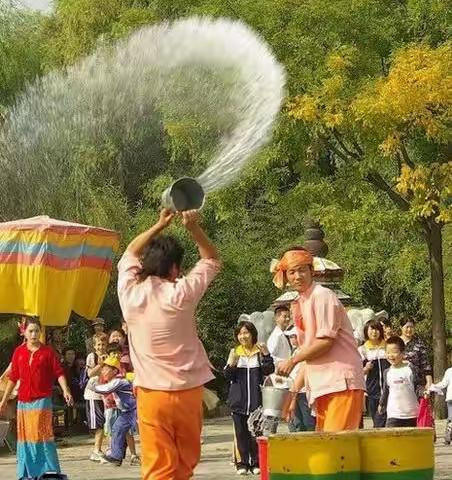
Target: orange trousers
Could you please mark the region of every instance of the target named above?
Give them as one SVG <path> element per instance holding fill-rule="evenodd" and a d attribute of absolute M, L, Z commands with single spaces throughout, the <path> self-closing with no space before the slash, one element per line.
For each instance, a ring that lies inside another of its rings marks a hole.
<path fill-rule="evenodd" d="M 193 472 L 200 459 L 201 449 L 202 407 L 203 387 L 180 391 L 153 391 L 138 386 L 136 390 L 137 400 L 137 410 L 141 443 L 142 469 L 142 480 L 188 480 L 193 476 Z"/>
<path fill-rule="evenodd" d="M 346 391 L 337 392 L 322 396 L 315 400 L 316 422 L 316 431 L 335 432 L 346 430 L 355 430 L 359 428 L 362 416 L 364 397 L 364 391 L 360 390 L 344 390 Z"/>

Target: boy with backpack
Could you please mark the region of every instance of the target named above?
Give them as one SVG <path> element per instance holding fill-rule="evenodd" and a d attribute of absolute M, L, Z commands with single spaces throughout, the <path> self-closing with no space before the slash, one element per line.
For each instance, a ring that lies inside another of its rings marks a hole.
<path fill-rule="evenodd" d="M 87 424 L 90 431 L 94 431 L 95 438 L 94 441 L 94 449 L 89 459 L 94 462 L 99 462 L 103 459 L 103 454 L 101 449 L 104 436 L 104 426 L 105 422 L 104 411 L 104 405 L 102 395 L 94 391 L 87 386 L 89 378 L 97 376 L 100 374 L 104 361 L 107 357 L 106 349 L 107 347 L 107 337 L 104 333 L 103 335 L 96 335 L 93 339 L 94 352 L 88 354 L 86 361 L 86 367 L 81 376 L 80 381 L 80 386 L 84 391 L 84 398 L 86 402 L 86 408 Z"/>

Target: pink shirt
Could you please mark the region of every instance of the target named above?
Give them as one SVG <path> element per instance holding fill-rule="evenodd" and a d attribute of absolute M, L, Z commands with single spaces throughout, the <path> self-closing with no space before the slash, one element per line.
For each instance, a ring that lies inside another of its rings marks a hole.
<path fill-rule="evenodd" d="M 173 391 L 191 389 L 202 385 L 214 378 L 209 360 L 202 344 L 198 337 L 195 316 L 197 305 L 211 282 L 219 272 L 221 264 L 217 259 L 201 259 L 189 273 L 175 283 L 151 275 L 143 282 L 137 281 L 137 274 L 141 267 L 140 260 L 126 251 L 119 263 L 118 294 L 123 316 L 128 325 L 128 333 L 130 354 L 135 373 L 134 385 L 154 390 Z"/>
<path fill-rule="evenodd" d="M 362 361 L 354 338 L 351 324 L 343 306 L 333 291 L 322 286 L 314 283 L 308 291 L 301 293 L 299 298 L 292 305 L 294 318 L 301 316 L 303 330 L 297 329 L 300 345 L 309 346 L 318 338 L 330 338 L 334 339 L 331 349 L 323 355 L 315 359 L 306 362 L 306 384 L 308 396 L 311 404 L 318 397 L 332 393 L 347 390 L 365 390 L 365 384 L 362 366 Z"/>

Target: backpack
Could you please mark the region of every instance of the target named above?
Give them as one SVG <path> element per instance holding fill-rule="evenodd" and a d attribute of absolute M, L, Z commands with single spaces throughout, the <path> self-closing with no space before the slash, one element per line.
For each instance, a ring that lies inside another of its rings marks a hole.
<path fill-rule="evenodd" d="M 84 367 L 80 374 L 79 380 L 78 383 L 79 387 L 82 392 L 84 391 L 87 385 L 89 380 L 87 367 Z"/>
<path fill-rule="evenodd" d="M 78 384 L 81 391 L 84 392 L 88 383 L 89 379 L 88 372 L 88 368 L 86 365 L 81 371 Z M 94 353 L 94 361 L 97 365 L 98 358 L 96 353 Z"/>

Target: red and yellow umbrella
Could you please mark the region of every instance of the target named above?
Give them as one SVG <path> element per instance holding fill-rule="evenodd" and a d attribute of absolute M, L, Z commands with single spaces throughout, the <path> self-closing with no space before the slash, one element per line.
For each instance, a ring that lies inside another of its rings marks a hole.
<path fill-rule="evenodd" d="M 103 301 L 110 277 L 114 255 L 119 245 L 119 235 L 116 231 L 52 219 L 47 216 L 40 216 L 22 220 L 0 223 L 0 312 L 38 316 L 43 326 L 63 326 L 67 324 L 72 311 L 88 319 L 95 319 Z"/>

